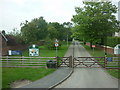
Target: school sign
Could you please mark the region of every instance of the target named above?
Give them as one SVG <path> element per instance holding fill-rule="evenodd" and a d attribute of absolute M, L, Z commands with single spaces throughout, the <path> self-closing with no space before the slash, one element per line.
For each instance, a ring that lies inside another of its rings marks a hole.
<path fill-rule="evenodd" d="M 39 56 L 39 47 L 36 45 L 31 45 L 29 48 L 29 56 Z"/>

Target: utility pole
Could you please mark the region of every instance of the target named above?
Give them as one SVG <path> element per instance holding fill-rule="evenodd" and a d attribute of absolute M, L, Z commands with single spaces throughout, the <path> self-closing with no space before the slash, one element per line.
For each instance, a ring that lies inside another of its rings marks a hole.
<path fill-rule="evenodd" d="M 68 34 L 67 36 L 67 47 L 68 45 Z"/>

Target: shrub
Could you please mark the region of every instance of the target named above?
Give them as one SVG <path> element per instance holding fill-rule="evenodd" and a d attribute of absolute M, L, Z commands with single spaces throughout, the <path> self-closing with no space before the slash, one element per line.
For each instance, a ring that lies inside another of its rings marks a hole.
<path fill-rule="evenodd" d="M 118 44 L 120 44 L 120 37 L 108 37 L 107 40 L 107 45 L 111 47 L 114 47 Z"/>
<path fill-rule="evenodd" d="M 55 50 L 56 49 L 55 44 L 55 42 L 50 40 L 46 42 L 46 47 L 51 50 Z M 60 41 L 59 44 L 58 49 L 60 49 L 61 45 Z"/>

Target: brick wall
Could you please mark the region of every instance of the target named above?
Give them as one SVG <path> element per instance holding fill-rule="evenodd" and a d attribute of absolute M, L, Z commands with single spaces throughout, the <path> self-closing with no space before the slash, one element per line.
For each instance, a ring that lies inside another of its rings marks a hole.
<path fill-rule="evenodd" d="M 8 50 L 24 50 L 28 48 L 28 46 L 26 45 L 19 45 L 15 46 L 11 46 L 3 47 L 2 50 L 2 56 L 7 55 L 8 55 Z"/>
<path fill-rule="evenodd" d="M 26 45 L 19 45 L 15 46 L 8 46 L 8 49 L 11 50 L 24 50 L 28 48 L 28 46 Z"/>
<path fill-rule="evenodd" d="M 96 44 L 96 48 L 100 49 L 104 51 L 106 50 L 107 53 L 114 55 L 114 49 L 112 48 L 108 48 L 103 46 L 97 45 Z"/>
<path fill-rule="evenodd" d="M 90 43 L 86 43 L 87 46 L 90 46 Z"/>
<path fill-rule="evenodd" d="M 105 51 L 106 48 L 107 53 L 110 54 L 115 55 L 114 52 L 114 48 L 109 48 L 111 47 L 107 48 L 105 47 L 100 45 L 96 45 L 96 49 L 97 48 L 101 50 Z M 86 43 L 86 45 L 90 46 L 90 43 Z M 116 56 L 120 56 L 120 55 L 116 55 Z"/>
<path fill-rule="evenodd" d="M 8 47 L 7 46 L 7 42 L 2 36 L 2 41 L 1 45 L 3 46 L 0 47 L 2 51 L 2 55 L 7 55 Z"/>
<path fill-rule="evenodd" d="M 7 55 L 8 55 L 8 49 L 9 51 L 8 47 L 3 47 L 2 50 L 2 56 Z"/>

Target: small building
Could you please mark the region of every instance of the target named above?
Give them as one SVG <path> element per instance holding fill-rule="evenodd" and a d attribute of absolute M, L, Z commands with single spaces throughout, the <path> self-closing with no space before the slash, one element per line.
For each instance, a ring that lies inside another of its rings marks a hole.
<path fill-rule="evenodd" d="M 22 44 L 17 41 L 18 40 L 15 36 L 11 35 L 5 35 L 5 31 L 1 31 L 3 32 L 0 32 L 0 56 L 3 56 L 8 55 L 8 50 L 26 50 L 28 46 L 29 45 Z"/>
<path fill-rule="evenodd" d="M 1 37 L 0 45 L 1 55 L 7 55 L 8 49 L 7 44 L 8 40 L 5 35 L 1 32 L 0 33 L 0 39 Z"/>

